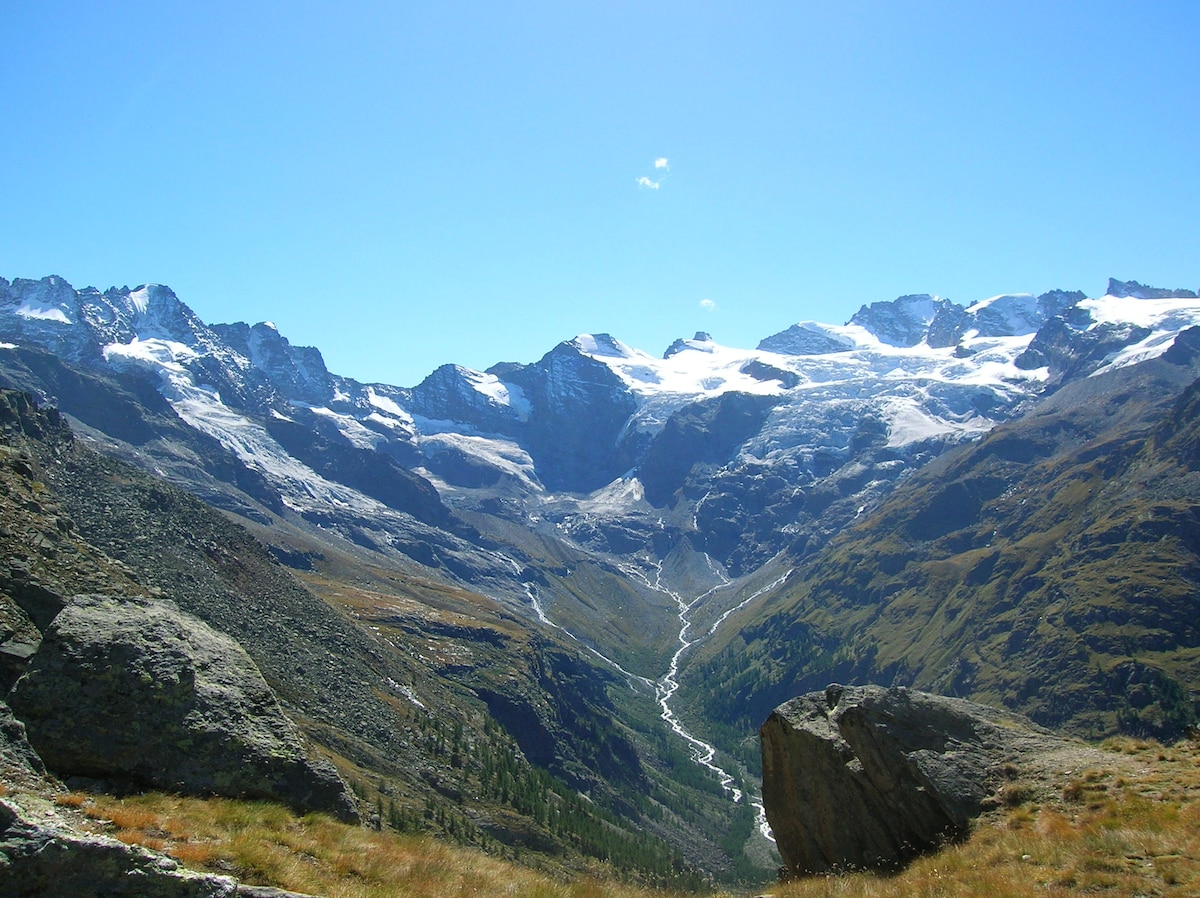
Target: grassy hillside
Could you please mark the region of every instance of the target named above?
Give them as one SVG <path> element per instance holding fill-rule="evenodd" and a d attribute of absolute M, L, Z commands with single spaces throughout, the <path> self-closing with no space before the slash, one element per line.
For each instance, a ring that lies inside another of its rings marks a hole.
<path fill-rule="evenodd" d="M 966 841 L 919 860 L 897 875 L 854 874 L 814 878 L 743 892 L 663 891 L 614 879 L 609 865 L 596 861 L 586 873 L 565 882 L 472 849 L 458 848 L 423 836 L 401 835 L 347 826 L 318 815 L 299 817 L 278 806 L 221 799 L 206 801 L 153 794 L 122 799 L 76 792 L 55 796 L 59 807 L 74 809 L 87 826 L 169 854 L 195 869 L 234 874 L 247 882 L 342 898 L 419 898 L 452 895 L 509 895 L 515 898 L 665 898 L 687 894 L 722 896 L 771 894 L 777 898 L 917 898 L 964 895 L 1016 898 L 1034 893 L 1064 898 L 1089 895 L 1153 895 L 1171 898 L 1196 895 L 1200 881 L 1200 743 L 1188 739 L 1171 746 L 1125 738 L 1107 742 L 1108 760 L 1096 768 L 1065 771 L 1053 780 L 1009 783 L 1001 806 L 978 822 Z"/>
<path fill-rule="evenodd" d="M 243 644 L 315 750 L 333 762 L 358 794 L 364 813 L 390 830 L 432 833 L 568 876 L 599 863 L 633 877 L 679 882 L 734 875 L 739 862 L 721 841 L 739 811 L 705 778 L 678 777 L 681 749 L 666 733 L 649 690 L 634 693 L 629 684 L 551 630 L 531 628 L 490 599 L 423 578 L 351 546 L 277 528 L 259 530 L 277 552 L 306 570 L 289 570 L 254 536 L 196 498 L 82 444 L 58 415 L 39 411 L 21 394 L 0 392 L 0 542 L 8 562 L 0 568 L 0 640 L 31 646 L 73 593 L 161 594 Z M 8 684 L 20 673 L 19 656 L 5 651 L 3 671 Z"/>
<path fill-rule="evenodd" d="M 1196 719 L 1195 697 L 1200 687 L 1200 459 L 1196 452 L 1200 422 L 1194 364 L 1166 358 L 1070 385 L 1017 421 L 997 428 L 978 444 L 950 453 L 916 474 L 875 511 L 834 540 L 823 552 L 800 563 L 786 585 L 701 649 L 686 677 L 705 713 L 738 730 L 750 733 L 780 701 L 835 681 L 908 685 L 1018 710 L 1043 724 L 1094 737 L 1119 732 L 1175 737 Z"/>

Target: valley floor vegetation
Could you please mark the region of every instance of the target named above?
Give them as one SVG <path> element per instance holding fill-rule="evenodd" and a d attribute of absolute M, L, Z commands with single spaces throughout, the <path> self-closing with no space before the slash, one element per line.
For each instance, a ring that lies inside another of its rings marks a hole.
<path fill-rule="evenodd" d="M 1167 747 L 1152 741 L 1117 738 L 1104 743 L 1112 762 L 1099 768 L 1074 771 L 1064 782 L 1011 782 L 1001 791 L 997 809 L 979 822 L 969 840 L 918 860 L 896 876 L 850 873 L 761 887 L 753 893 L 785 898 L 933 898 L 962 895 L 1015 896 L 1190 896 L 1200 891 L 1200 739 L 1190 738 Z M 336 898 L 361 898 L 487 895 L 527 896 L 531 898 L 666 898 L 690 893 L 617 882 L 599 862 L 591 875 L 564 881 L 473 849 L 453 846 L 428 837 L 346 825 L 317 814 L 298 816 L 277 805 L 224 799 L 203 800 L 154 793 L 126 798 L 69 791 L 56 797 L 57 804 L 83 814 L 92 829 L 169 854 L 194 869 L 234 875 L 246 882 Z"/>

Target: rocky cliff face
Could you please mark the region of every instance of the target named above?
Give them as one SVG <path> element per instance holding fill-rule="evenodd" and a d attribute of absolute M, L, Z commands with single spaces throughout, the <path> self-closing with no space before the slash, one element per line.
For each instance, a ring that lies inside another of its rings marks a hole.
<path fill-rule="evenodd" d="M 761 727 L 764 807 L 789 877 L 836 872 L 895 869 L 917 855 L 966 836 L 970 822 L 990 803 L 996 807 L 995 791 L 1005 783 L 1036 770 L 1046 770 L 1066 759 L 1070 767 L 1100 753 L 1059 738 L 1014 715 L 969 702 L 898 688 L 835 686 L 791 700 L 777 708 Z"/>

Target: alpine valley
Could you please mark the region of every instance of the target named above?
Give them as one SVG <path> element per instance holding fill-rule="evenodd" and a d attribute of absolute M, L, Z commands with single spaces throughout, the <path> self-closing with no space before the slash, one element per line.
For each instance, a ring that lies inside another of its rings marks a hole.
<path fill-rule="evenodd" d="M 425 830 L 559 873 L 605 868 L 652 882 L 763 881 L 779 862 L 760 822 L 757 727 L 779 703 L 832 682 L 910 686 L 1005 707 L 1066 734 L 1179 736 L 1196 722 L 1200 658 L 1200 300 L 1195 292 L 1111 280 L 1098 298 L 1075 292 L 1000 295 L 965 306 L 925 294 L 865 305 L 843 326 L 800 321 L 746 349 L 723 347 L 701 332 L 652 356 L 603 333 L 565 340 L 532 364 L 501 362 L 484 372 L 445 364 L 414 387 L 362 383 L 327 371 L 319 349 L 294 346 L 270 323 L 206 324 L 166 286 L 80 290 L 54 277 L 0 282 L 0 472 L 6 485 L 0 568 L 0 684 L 19 718 L 30 672 L 49 670 L 44 647 L 65 638 L 60 608 L 101 608 L 100 596 L 145 596 L 237 643 L 261 673 L 316 771 L 333 767 L 355 795 L 326 808 L 397 829 Z M 121 777 L 93 763 L 46 760 L 53 773 L 106 784 Z"/>

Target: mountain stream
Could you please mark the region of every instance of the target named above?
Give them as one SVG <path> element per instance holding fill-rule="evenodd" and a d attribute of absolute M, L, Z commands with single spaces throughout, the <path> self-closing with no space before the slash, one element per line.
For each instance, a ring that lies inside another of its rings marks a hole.
<path fill-rule="evenodd" d="M 670 596 L 677 606 L 679 624 L 678 647 L 672 656 L 666 673 L 655 685 L 661 718 L 675 734 L 688 743 L 694 762 L 712 772 L 735 804 L 741 802 L 744 796 L 743 791 L 735 785 L 736 778 L 726 770 L 715 763 L 717 748 L 694 735 L 682 724 L 670 703 L 680 687 L 678 680 L 679 667 L 683 654 L 694 645 L 711 637 L 730 616 L 766 592 L 782 584 L 790 574 L 790 570 L 722 613 L 703 634 L 694 638 L 689 635 L 693 625 L 692 616 L 703 601 L 716 592 L 734 584 L 708 559 L 710 566 L 722 581 L 690 601 L 679 593 L 663 585 L 661 564 L 654 563 L 656 575 L 653 583 L 639 569 L 623 566 L 623 570 L 641 581 L 650 588 Z M 751 795 L 751 803 L 756 812 L 756 827 L 760 834 L 771 843 L 775 841 L 767 822 L 761 796 Z"/>
<path fill-rule="evenodd" d="M 722 581 L 689 601 L 681 594 L 663 584 L 662 567 L 657 561 L 652 564 L 655 576 L 652 581 L 642 569 L 629 565 L 620 566 L 624 572 L 647 587 L 670 597 L 677 605 L 679 622 L 678 645 L 670 660 L 667 671 L 657 682 L 632 673 L 552 620 L 546 613 L 535 584 L 526 582 L 524 586 L 532 609 L 539 622 L 557 630 L 628 679 L 654 691 L 660 708 L 660 717 L 676 735 L 687 743 L 694 762 L 711 772 L 734 803 L 740 803 L 745 797 L 743 790 L 736 785 L 738 779 L 716 763 L 717 747 L 696 736 L 683 725 L 670 703 L 680 688 L 678 677 L 681 659 L 689 648 L 711 637 L 728 618 L 758 597 L 780 585 L 789 577 L 790 571 L 757 590 L 737 604 L 723 612 L 702 635 L 693 638 L 690 634 L 693 625 L 692 616 L 704 600 L 721 590 L 735 585 L 706 555 L 710 568 Z M 775 841 L 766 819 L 761 797 L 751 794 L 750 799 L 756 813 L 756 830 L 773 845 Z M 498 556 L 513 566 L 517 574 L 522 569 L 514 560 L 505 556 Z"/>

